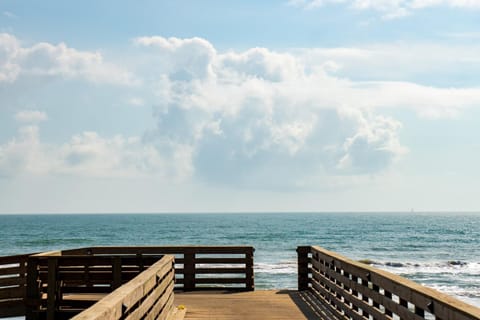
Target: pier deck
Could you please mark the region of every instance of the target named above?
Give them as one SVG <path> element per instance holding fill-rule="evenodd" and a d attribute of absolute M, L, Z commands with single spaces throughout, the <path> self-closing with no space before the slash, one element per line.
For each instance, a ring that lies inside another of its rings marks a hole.
<path fill-rule="evenodd" d="M 101 320 L 180 319 L 185 315 L 187 320 L 212 319 L 311 319 L 390 320 L 395 319 L 480 320 L 480 308 L 465 303 L 447 295 L 399 276 L 347 258 L 317 246 L 301 246 L 297 248 L 298 260 L 298 291 L 289 290 L 269 291 L 255 290 L 254 275 L 253 246 L 143 246 L 139 247 L 92 247 L 14 256 L 0 257 L 0 317 L 25 316 L 27 320 Z"/>
<path fill-rule="evenodd" d="M 184 305 L 187 310 L 185 320 L 217 319 L 219 320 L 254 319 L 336 319 L 334 315 L 325 310 L 320 306 L 312 303 L 313 300 L 309 292 L 302 292 L 286 290 L 258 290 L 260 291 L 240 292 L 217 291 L 211 292 L 195 292 L 175 293 L 175 306 Z"/>

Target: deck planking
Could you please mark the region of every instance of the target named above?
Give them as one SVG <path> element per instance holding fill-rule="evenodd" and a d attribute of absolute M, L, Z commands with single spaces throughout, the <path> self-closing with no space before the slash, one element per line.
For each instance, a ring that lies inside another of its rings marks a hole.
<path fill-rule="evenodd" d="M 263 319 L 267 320 L 272 319 L 279 320 L 286 319 L 337 319 L 321 307 L 317 305 L 311 304 L 309 293 L 286 290 L 258 290 L 260 291 L 240 292 L 228 292 L 224 291 L 204 292 L 175 292 L 175 306 L 185 306 L 186 310 L 185 320 L 199 320 L 203 319 L 220 320 L 236 320 Z"/>

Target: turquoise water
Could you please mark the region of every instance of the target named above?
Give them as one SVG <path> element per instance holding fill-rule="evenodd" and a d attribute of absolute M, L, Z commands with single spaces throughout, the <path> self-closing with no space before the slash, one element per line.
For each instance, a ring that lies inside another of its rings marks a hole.
<path fill-rule="evenodd" d="M 255 247 L 255 282 L 258 289 L 296 288 L 296 246 L 301 245 L 318 245 L 337 252 L 354 259 L 372 259 L 376 266 L 401 275 L 455 296 L 467 302 L 480 306 L 480 214 L 349 213 L 302 213 L 272 214 L 147 214 L 47 215 L 0 215 L 0 255 L 5 255 L 100 245 L 251 245 Z"/>

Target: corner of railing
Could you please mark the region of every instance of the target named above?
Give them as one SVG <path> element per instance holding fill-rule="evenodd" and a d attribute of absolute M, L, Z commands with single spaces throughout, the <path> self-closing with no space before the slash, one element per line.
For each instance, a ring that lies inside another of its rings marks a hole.
<path fill-rule="evenodd" d="M 309 254 L 311 251 L 311 246 L 298 246 L 296 252 L 297 250 L 298 272 L 298 290 L 300 291 L 309 289 Z"/>
<path fill-rule="evenodd" d="M 245 273 L 246 279 L 246 290 L 249 291 L 254 291 L 255 286 L 254 285 L 254 253 L 255 249 L 252 247 L 247 247 L 247 250 L 245 255 L 246 259 L 246 275 Z"/>

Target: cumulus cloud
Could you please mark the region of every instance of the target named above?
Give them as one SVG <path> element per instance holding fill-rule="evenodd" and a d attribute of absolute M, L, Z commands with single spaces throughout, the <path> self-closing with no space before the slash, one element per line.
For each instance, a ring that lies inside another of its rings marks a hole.
<path fill-rule="evenodd" d="M 18 122 L 23 123 L 36 123 L 44 121 L 46 121 L 48 118 L 47 114 L 44 112 L 36 110 L 23 110 L 25 111 L 20 111 L 15 114 L 15 118 Z"/>
<path fill-rule="evenodd" d="M 84 132 L 75 135 L 68 141 L 62 144 L 48 144 L 41 140 L 39 127 L 35 125 L 23 125 L 19 127 L 17 135 L 6 143 L 0 146 L 0 177 L 6 177 L 18 175 L 68 175 L 90 177 L 114 177 L 118 178 L 127 177 L 156 176 L 162 178 L 181 179 L 190 168 L 182 162 L 181 155 L 177 155 L 177 161 L 171 161 L 162 157 L 155 146 L 143 143 L 139 137 L 126 137 L 121 135 L 105 138 L 94 132 Z"/>
<path fill-rule="evenodd" d="M 476 0 L 394 0 L 396 1 L 388 0 L 291 0 L 287 3 L 292 6 L 301 7 L 307 9 L 312 9 L 328 5 L 346 5 L 352 9 L 361 10 L 373 10 L 381 13 L 384 19 L 391 19 L 403 17 L 409 15 L 412 11 L 420 9 L 440 6 L 453 8 L 472 9 L 480 9 L 480 2 Z"/>
<path fill-rule="evenodd" d="M 171 145 L 190 149 L 189 157 L 196 177 L 211 182 L 250 186 L 299 186 L 309 176 L 317 176 L 321 174 L 373 174 L 387 169 L 392 162 L 407 150 L 399 142 L 398 135 L 401 125 L 393 119 L 376 115 L 369 109 L 375 100 L 356 102 L 363 94 L 362 90 L 355 87 L 350 81 L 329 76 L 329 72 L 338 67 L 332 62 L 323 62 L 314 67 L 306 66 L 302 60 L 292 54 L 274 52 L 264 48 L 254 48 L 241 52 L 218 53 L 208 41 L 197 39 L 165 39 L 160 37 L 136 39 L 136 45 L 154 47 L 159 57 L 177 58 L 188 63 L 172 63 L 162 71 L 155 86 L 157 97 L 155 110 L 158 126 L 148 137 L 165 154 L 176 151 Z M 346 98 L 345 93 L 354 95 Z"/>
<path fill-rule="evenodd" d="M 81 51 L 68 47 L 64 42 L 57 45 L 44 42 L 38 43 L 31 46 L 23 46 L 17 38 L 9 34 L 2 33 L 0 36 L 0 82 L 14 82 L 20 75 L 31 76 L 58 76 L 64 78 L 80 78 L 95 83 L 104 83 L 126 85 L 135 84 L 137 80 L 133 77 L 131 73 L 111 63 L 105 62 L 102 54 L 98 52 Z"/>
<path fill-rule="evenodd" d="M 403 80 L 405 74 L 374 73 L 376 69 L 391 70 L 387 65 L 402 55 L 391 48 L 382 47 L 291 50 L 287 52 L 278 52 L 264 48 L 219 52 L 209 41 L 199 38 L 185 39 L 156 37 L 140 37 L 133 41 L 139 56 L 141 71 L 130 71 L 144 83 L 140 92 L 136 87 L 125 92 L 122 103 L 153 106 L 156 127 L 147 129 L 143 137 L 126 137 L 122 135 L 104 137 L 95 132 L 82 132 L 60 145 L 50 145 L 41 141 L 36 123 L 48 117 L 34 110 L 20 112 L 15 116 L 23 126 L 16 137 L 0 147 L 0 167 L 3 172 L 29 172 L 94 176 L 132 176 L 155 175 L 170 179 L 194 179 L 226 185 L 266 188 L 295 188 L 324 185 L 338 179 L 382 174 L 409 150 L 400 141 L 401 122 L 386 114 L 385 110 L 398 108 L 409 109 L 426 118 L 456 117 L 465 107 L 480 106 L 480 88 L 446 88 L 423 85 Z M 46 63 L 38 59 L 31 63 L 13 64 L 18 67 L 14 78 L 27 71 L 48 70 L 52 65 L 47 53 Z M 403 73 L 413 59 L 397 60 Z M 13 52 L 18 47 L 16 38 L 10 38 Z M 368 71 L 370 79 L 357 76 Z M 428 51 L 413 48 L 413 53 Z M 11 56 L 7 45 L 3 51 Z M 447 58 L 436 57 L 435 63 Z M 399 48 L 406 53 L 412 48 Z M 476 59 L 473 54 L 465 60 Z M 361 64 L 364 69 L 353 69 Z"/>

